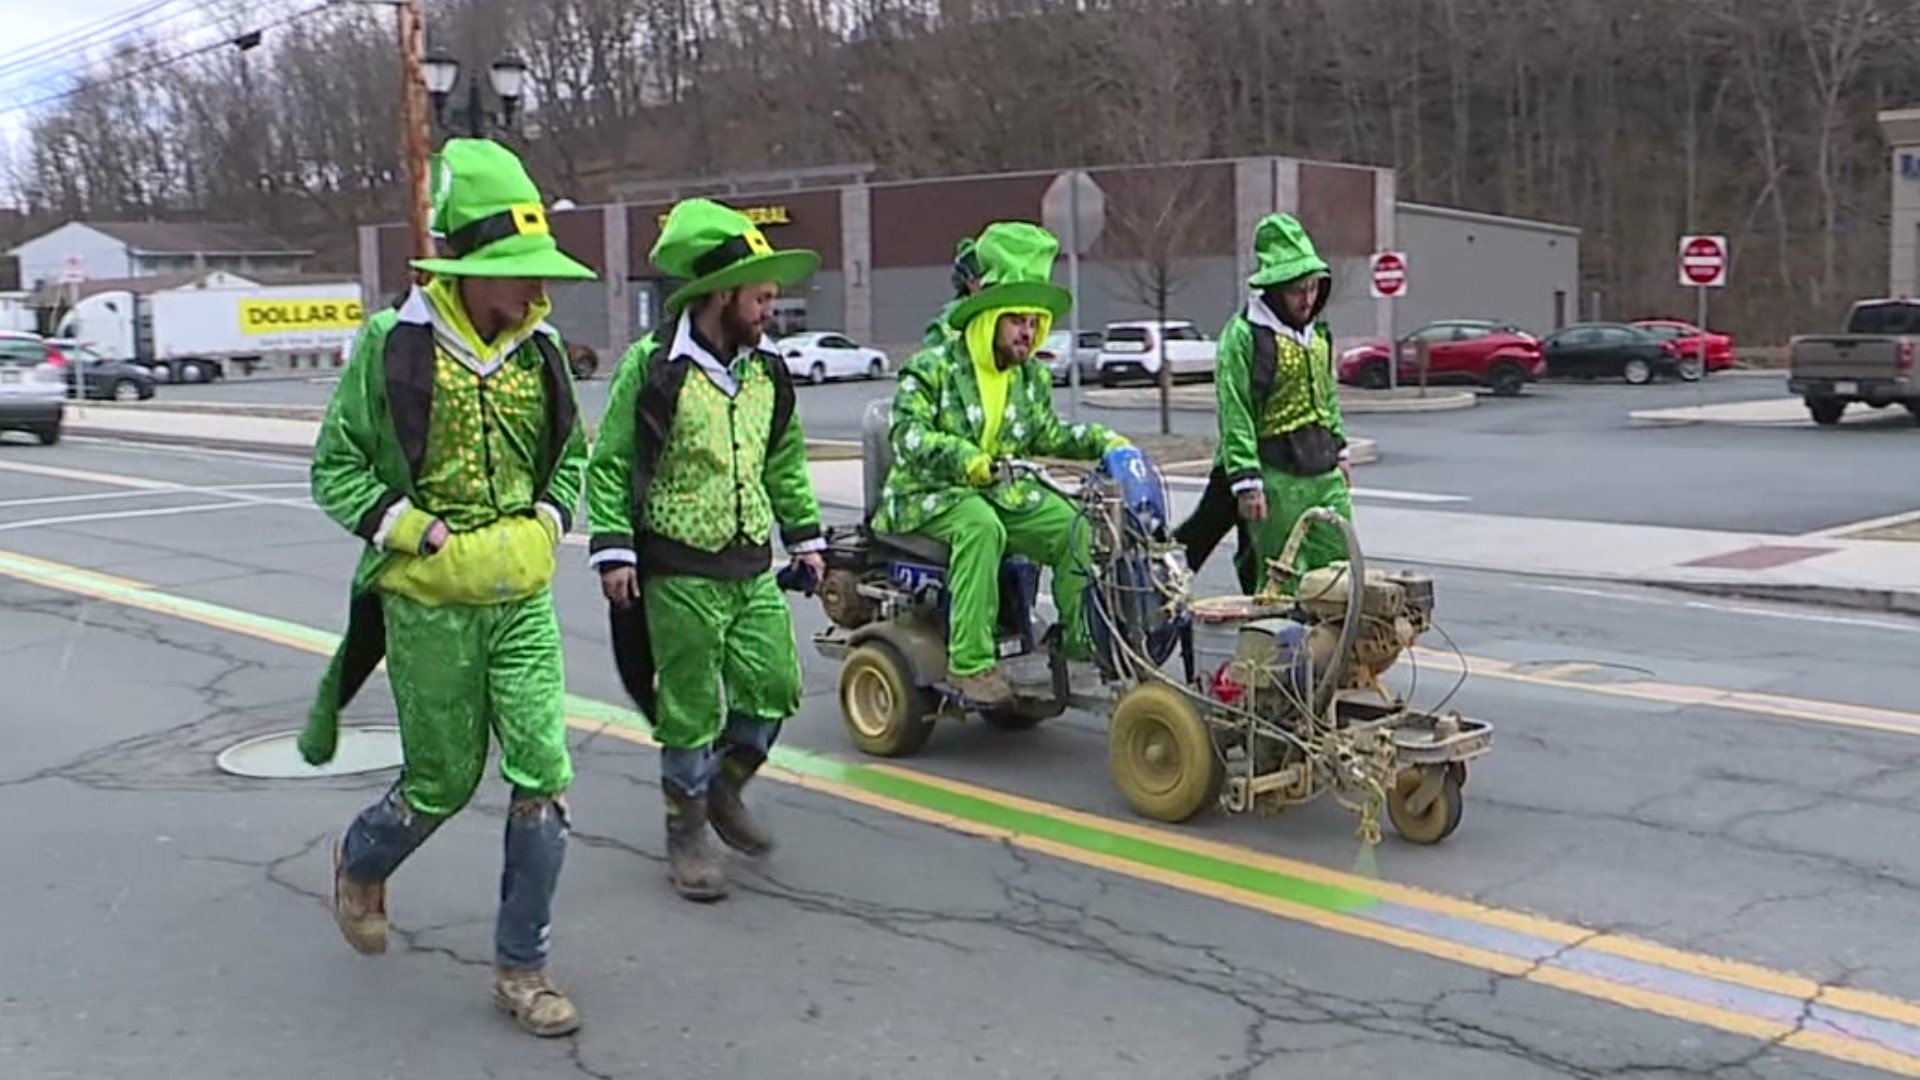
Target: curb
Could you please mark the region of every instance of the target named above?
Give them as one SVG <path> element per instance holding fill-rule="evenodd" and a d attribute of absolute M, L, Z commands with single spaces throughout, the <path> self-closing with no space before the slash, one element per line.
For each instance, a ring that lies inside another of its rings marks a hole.
<path fill-rule="evenodd" d="M 1463 391 L 1449 391 L 1424 398 L 1376 399 L 1342 399 L 1341 411 L 1344 416 L 1375 414 L 1443 412 L 1476 407 L 1480 395 Z M 1089 407 L 1114 411 L 1156 411 L 1159 406 L 1157 395 L 1150 391 L 1106 389 L 1085 392 L 1081 400 Z M 1170 402 L 1170 410 L 1181 412 L 1216 412 L 1213 401 L 1175 396 Z"/>
<path fill-rule="evenodd" d="M 62 433 L 135 445 L 141 444 L 192 447 L 239 452 L 276 455 L 301 460 L 311 458 L 312 448 L 288 444 L 208 436 L 134 432 L 108 427 L 93 427 L 67 420 Z"/>
<path fill-rule="evenodd" d="M 1724 598 L 1827 607 L 1892 614 L 1920 616 L 1920 591 L 1885 588 L 1756 582 L 1694 580 L 1646 575 L 1526 569 L 1461 561 L 1397 556 L 1365 551 L 1362 537 L 1363 550 L 1369 563 L 1395 564 L 1416 569 L 1441 569 L 1542 580 L 1634 587 Z"/>
<path fill-rule="evenodd" d="M 186 435 L 133 431 L 106 426 L 94 426 L 82 421 L 66 420 L 63 426 L 63 434 L 135 444 L 199 447 L 229 451 L 271 454 L 301 459 L 311 458 L 312 447 L 286 443 L 239 439 L 208 435 Z M 861 445 L 857 440 L 806 439 L 809 461 L 857 460 L 858 454 L 817 458 L 811 456 L 818 450 L 857 451 Z"/>
<path fill-rule="evenodd" d="M 1892 614 L 1920 616 L 1920 592 L 1884 588 L 1729 582 L 1664 581 L 1651 583 L 1657 587 L 1701 595 L 1832 607 Z"/>

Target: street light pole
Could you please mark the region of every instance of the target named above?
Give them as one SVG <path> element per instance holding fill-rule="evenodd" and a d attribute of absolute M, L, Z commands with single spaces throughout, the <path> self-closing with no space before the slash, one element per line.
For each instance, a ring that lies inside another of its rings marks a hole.
<path fill-rule="evenodd" d="M 432 257 L 433 249 L 429 229 L 431 132 L 423 64 L 425 53 L 425 35 L 422 0 L 401 0 L 396 5 L 401 50 L 403 143 L 409 175 L 409 220 L 413 253 L 416 258 Z"/>

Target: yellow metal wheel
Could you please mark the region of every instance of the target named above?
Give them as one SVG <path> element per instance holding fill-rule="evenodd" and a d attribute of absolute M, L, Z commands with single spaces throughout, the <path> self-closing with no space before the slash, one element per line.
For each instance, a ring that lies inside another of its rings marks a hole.
<path fill-rule="evenodd" d="M 1195 702 L 1174 688 L 1160 683 L 1145 683 L 1123 695 L 1111 714 L 1109 735 L 1110 769 L 1113 781 L 1136 813 L 1151 819 L 1166 822 L 1181 822 L 1217 802 L 1224 779 L 1224 764 L 1214 749 L 1211 733 Z"/>
<path fill-rule="evenodd" d="M 905 662 L 893 648 L 877 640 L 856 648 L 845 660 L 839 682 L 839 693 L 844 722 L 853 742 L 863 753 L 883 757 L 905 757 L 920 750 L 932 731 L 933 721 L 927 694 L 915 684 Z"/>
<path fill-rule="evenodd" d="M 1387 807 L 1389 817 L 1397 833 L 1408 842 L 1421 845 L 1437 844 L 1456 831 L 1462 817 L 1464 800 L 1459 776 L 1454 770 L 1442 767 L 1429 770 L 1413 769 L 1399 774 L 1388 796 Z M 1440 774 L 1440 782 L 1430 801 L 1416 810 L 1413 801 L 1429 771 Z"/>

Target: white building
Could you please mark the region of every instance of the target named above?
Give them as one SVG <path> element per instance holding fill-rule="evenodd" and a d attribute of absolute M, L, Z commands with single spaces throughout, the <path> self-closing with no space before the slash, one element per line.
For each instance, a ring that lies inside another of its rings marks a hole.
<path fill-rule="evenodd" d="M 21 288 L 28 290 L 61 283 L 70 269 L 84 279 L 127 279 L 188 272 L 225 271 L 238 274 L 298 272 L 311 252 L 239 225 L 215 223 L 99 222 L 74 221 L 25 242 L 7 252 L 19 261 Z"/>

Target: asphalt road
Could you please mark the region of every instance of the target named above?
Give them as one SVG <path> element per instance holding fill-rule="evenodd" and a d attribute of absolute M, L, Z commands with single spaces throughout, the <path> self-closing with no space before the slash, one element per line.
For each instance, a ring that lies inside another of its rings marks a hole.
<path fill-rule="evenodd" d="M 1638 409 L 1757 400 L 1784 395 L 1777 379 L 1720 377 L 1689 385 L 1669 382 L 1640 387 L 1601 383 L 1541 383 L 1515 399 L 1484 398 L 1472 409 L 1422 414 L 1361 414 L 1348 419 L 1351 433 L 1377 440 L 1384 456 L 1359 481 L 1366 486 L 1421 497 L 1451 496 L 1447 503 L 1472 512 L 1796 535 L 1911 511 L 1920 500 L 1901 478 L 1918 432 L 1903 410 L 1888 410 L 1879 422 L 1834 429 L 1737 427 L 1725 425 L 1659 428 L 1632 427 L 1628 414 Z M 857 440 L 867 403 L 891 397 L 892 381 L 837 383 L 800 389 L 800 414 L 810 436 Z M 294 380 L 165 388 L 158 399 L 325 404 L 332 384 Z M 1088 405 L 1080 414 L 1136 435 L 1159 432 L 1158 409 L 1112 409 Z M 1180 434 L 1211 435 L 1214 421 L 1210 412 L 1173 412 L 1173 428 Z M 606 378 L 581 383 L 582 406 L 594 417 L 605 411 Z M 1055 397 L 1062 416 L 1071 416 L 1068 390 L 1060 388 Z"/>
<path fill-rule="evenodd" d="M 376 961 L 351 954 L 326 916 L 327 841 L 391 776 L 255 782 L 218 773 L 213 755 L 248 735 L 297 727 L 343 615 L 356 542 L 306 506 L 298 462 L 73 442 L 53 449 L 0 447 L 0 659 L 9 751 L 0 765 L 0 912 L 6 920 L 0 1049 L 9 1077 L 137 1078 L 330 1074 L 439 1080 L 477 1076 L 1088 1077 L 1809 1077 L 1920 1076 L 1920 850 L 1913 846 L 1920 720 L 1910 709 L 1917 622 L 1448 572 L 1437 575 L 1441 624 L 1477 667 L 1450 702 L 1498 726 L 1496 751 L 1474 767 L 1462 829 L 1439 848 L 1358 847 L 1350 815 L 1324 803 L 1272 819 L 1221 819 L 1145 830 L 1110 788 L 1102 722 L 1077 713 L 1018 736 L 966 725 L 942 728 L 921 756 L 882 772 L 850 753 L 833 700 L 836 669 L 805 649 L 807 704 L 788 732 L 796 783 L 768 782 L 757 793 L 785 843 L 729 903 L 701 908 L 675 899 L 664 881 L 655 756 L 616 729 L 587 724 L 577 734 L 576 839 L 557 907 L 555 970 L 585 1011 L 580 1035 L 551 1044 L 523 1037 L 486 1004 L 486 981 L 503 797 L 492 776 L 472 812 L 442 830 L 393 883 L 396 951 Z M 622 718 L 600 603 L 581 548 L 571 547 L 557 588 L 578 712 Z M 1429 705 L 1452 691 L 1459 672 L 1428 657 L 1415 698 Z M 382 679 L 351 710 L 355 723 L 391 722 Z M 795 600 L 802 641 L 822 623 L 810 601 Z"/>

